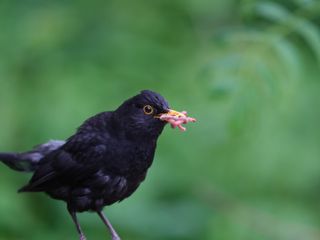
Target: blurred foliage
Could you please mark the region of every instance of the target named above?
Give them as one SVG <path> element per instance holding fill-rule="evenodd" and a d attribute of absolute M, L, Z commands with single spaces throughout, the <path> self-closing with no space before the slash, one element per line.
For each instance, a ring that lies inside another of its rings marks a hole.
<path fill-rule="evenodd" d="M 100 111 L 114 109 L 125 99 L 143 89 L 152 89 L 163 94 L 175 109 L 189 111 L 191 115 L 198 118 L 198 123 L 190 125 L 186 134 L 166 129 L 160 139 L 156 158 L 146 181 L 130 199 L 106 208 L 106 213 L 124 239 L 168 239 L 269 240 L 320 239 L 320 167 L 319 160 L 320 80 L 320 3 L 316 0 L 271 1 L 249 0 L 228 0 L 220 1 L 198 0 L 171 1 L 167 0 L 76 1 L 1 0 L 0 5 L 0 121 L 2 128 L 0 132 L 0 150 L 22 151 L 49 139 L 66 139 L 84 119 Z M 76 232 L 63 203 L 51 200 L 43 194 L 17 194 L 15 190 L 24 184 L 31 176 L 16 173 L 0 165 L 0 240 L 41 239 L 77 239 Z M 95 214 L 80 214 L 80 220 L 89 239 L 107 239 L 106 229 Z"/>

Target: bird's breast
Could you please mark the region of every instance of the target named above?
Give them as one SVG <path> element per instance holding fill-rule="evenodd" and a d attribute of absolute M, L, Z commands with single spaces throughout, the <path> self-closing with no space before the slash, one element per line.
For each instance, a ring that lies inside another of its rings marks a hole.
<path fill-rule="evenodd" d="M 127 166 L 127 176 L 130 178 L 140 177 L 140 176 L 145 174 L 151 165 L 153 161 L 155 150 L 155 145 L 135 145 L 131 150 L 131 152 L 128 156 L 126 160 Z"/>

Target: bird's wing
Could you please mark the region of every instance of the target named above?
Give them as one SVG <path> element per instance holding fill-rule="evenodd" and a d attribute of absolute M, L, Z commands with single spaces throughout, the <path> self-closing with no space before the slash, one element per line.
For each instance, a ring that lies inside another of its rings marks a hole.
<path fill-rule="evenodd" d="M 82 181 L 99 170 L 100 165 L 100 161 L 106 154 L 107 148 L 100 134 L 94 133 L 88 133 L 84 134 L 77 134 L 70 138 L 63 146 L 45 157 L 28 184 L 20 189 L 19 192 L 32 191 L 46 191 L 63 185 L 72 186 Z"/>

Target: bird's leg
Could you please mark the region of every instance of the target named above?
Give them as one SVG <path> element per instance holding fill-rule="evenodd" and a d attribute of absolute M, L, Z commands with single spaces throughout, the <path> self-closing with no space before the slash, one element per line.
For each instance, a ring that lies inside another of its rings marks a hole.
<path fill-rule="evenodd" d="M 82 230 L 77 218 L 76 213 L 74 210 L 70 210 L 68 207 L 68 210 L 72 218 L 72 219 L 76 226 L 77 232 L 78 232 L 80 236 L 80 240 L 86 240 L 86 238 Z"/>
<path fill-rule="evenodd" d="M 112 240 L 121 240 L 119 236 L 108 219 L 107 218 L 102 211 L 99 211 L 97 212 L 100 217 L 106 226 L 107 226 L 110 233 L 112 237 Z"/>

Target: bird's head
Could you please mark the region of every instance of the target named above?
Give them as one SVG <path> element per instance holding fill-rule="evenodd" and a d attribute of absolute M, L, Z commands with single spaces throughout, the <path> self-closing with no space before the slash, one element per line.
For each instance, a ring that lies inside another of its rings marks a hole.
<path fill-rule="evenodd" d="M 168 102 L 159 94 L 155 92 L 148 90 L 144 90 L 137 95 L 125 101 L 115 112 L 115 117 L 120 124 L 121 128 L 128 134 L 134 137 L 140 137 L 144 138 L 149 137 L 157 138 L 161 133 L 165 125 L 168 121 L 161 119 L 162 115 L 178 117 L 186 116 L 184 114 L 171 109 L 170 108 Z"/>

